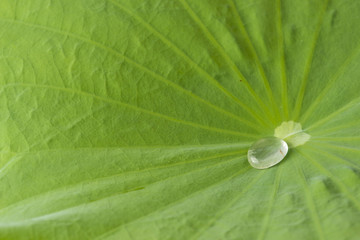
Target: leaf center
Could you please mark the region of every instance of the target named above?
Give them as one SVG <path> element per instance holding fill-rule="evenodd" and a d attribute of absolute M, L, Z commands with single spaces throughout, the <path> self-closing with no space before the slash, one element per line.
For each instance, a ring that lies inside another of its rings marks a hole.
<path fill-rule="evenodd" d="M 310 135 L 304 132 L 300 123 L 297 123 L 293 121 L 287 121 L 289 122 L 284 122 L 279 126 L 275 129 L 274 134 L 275 137 L 282 139 L 287 143 L 290 148 L 296 147 L 305 144 L 311 137 Z"/>

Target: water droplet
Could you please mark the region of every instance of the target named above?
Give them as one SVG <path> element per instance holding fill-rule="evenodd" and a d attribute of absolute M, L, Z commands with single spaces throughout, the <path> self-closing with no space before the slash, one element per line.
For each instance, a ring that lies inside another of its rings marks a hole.
<path fill-rule="evenodd" d="M 288 147 L 287 143 L 283 140 L 279 138 L 275 137 L 268 137 L 259 140 L 252 144 L 248 151 L 248 160 L 251 166 L 258 169 L 263 169 L 268 168 L 280 162 L 286 155 L 288 151 Z"/>

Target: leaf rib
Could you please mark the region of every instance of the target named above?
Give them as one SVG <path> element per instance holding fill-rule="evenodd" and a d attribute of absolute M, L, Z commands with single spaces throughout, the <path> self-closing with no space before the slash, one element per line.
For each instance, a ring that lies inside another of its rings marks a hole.
<path fill-rule="evenodd" d="M 222 93 L 233 101 L 237 104 L 252 116 L 254 120 L 265 126 L 266 126 L 266 122 L 262 120 L 259 114 L 258 114 L 251 108 L 250 108 L 244 104 L 230 92 L 224 87 L 212 76 L 195 62 L 182 50 L 152 26 L 139 16 L 130 10 L 120 3 L 113 0 L 107 0 L 115 6 L 122 10 L 135 19 L 142 25 L 151 33 L 155 35 L 158 38 L 177 54 L 182 58 L 190 65 L 193 67 L 209 81 L 213 85 L 219 89 Z M 246 124 L 252 124 L 248 120 Z M 244 118 L 240 120 L 245 121 Z"/>
<path fill-rule="evenodd" d="M 183 5 L 185 10 L 186 10 L 195 23 L 197 23 L 205 35 L 213 45 L 217 48 L 219 52 L 223 57 L 229 65 L 233 71 L 244 84 L 249 93 L 257 103 L 268 116 L 268 117 L 274 124 L 275 120 L 272 117 L 271 113 L 270 112 L 264 103 L 261 99 L 256 93 L 239 69 L 223 48 L 210 32 L 200 19 L 188 4 L 185 0 L 179 0 Z M 240 103 L 239 99 L 238 100 Z"/>
<path fill-rule="evenodd" d="M 330 178 L 336 183 L 343 193 L 354 205 L 359 211 L 360 209 L 360 201 L 355 197 L 352 194 L 342 182 L 337 179 L 335 175 L 334 175 L 319 163 L 310 156 L 308 155 L 304 152 L 298 149 L 293 149 L 296 151 L 306 159 L 320 171 Z"/>
<path fill-rule="evenodd" d="M 148 68 L 138 63 L 119 52 L 107 46 L 93 40 L 82 37 L 72 33 L 52 28 L 46 26 L 29 23 L 17 20 L 5 19 L 0 19 L 2 21 L 12 23 L 16 23 L 31 27 L 53 32 L 62 35 L 69 37 L 91 44 L 100 49 L 102 49 L 116 56 L 122 57 L 125 61 L 151 76 L 155 79 L 166 84 L 175 89 L 208 106 L 213 109 L 234 119 L 258 131 L 258 126 L 240 117 L 217 106 L 175 83 L 167 79 L 159 74 Z M 214 84 L 229 97 L 233 100 L 245 110 L 258 122 L 262 125 L 266 127 L 266 122 L 254 111 L 241 102 L 237 98 L 235 101 L 235 96 L 230 96 L 231 93 L 222 87 L 215 79 L 211 79 L 212 84 Z M 208 77 L 212 78 L 209 74 Z M 224 90 L 228 92 L 224 92 Z"/>
<path fill-rule="evenodd" d="M 311 129 L 312 129 L 327 122 L 341 113 L 350 109 L 354 106 L 358 105 L 360 102 L 360 97 L 359 97 L 355 99 L 346 104 L 334 112 L 323 118 L 314 123 L 308 127 L 304 131 Z"/>
<path fill-rule="evenodd" d="M 360 120 L 358 119 L 354 120 L 356 121 L 351 121 L 350 123 L 340 124 L 335 127 L 329 128 L 324 128 L 326 129 L 315 131 L 317 130 L 313 130 L 311 131 L 317 134 L 315 135 L 322 135 L 332 133 L 330 134 L 338 133 L 338 130 L 343 131 L 345 129 L 351 128 L 356 126 L 360 125 Z"/>
<path fill-rule="evenodd" d="M 87 205 L 96 203 L 111 198 L 117 197 L 121 194 L 123 194 L 121 191 L 120 193 L 116 193 L 111 195 L 94 200 L 89 203 L 89 202 L 69 207 L 53 212 L 49 213 L 45 215 L 39 216 L 32 218 L 24 220 L 27 221 L 32 221 L 30 222 L 38 221 L 47 220 L 48 218 L 55 217 L 59 215 L 72 214 L 74 214 L 74 209 L 80 208 L 83 206 L 87 206 Z M 217 185 L 231 178 L 232 174 L 230 177 L 227 177 L 218 182 L 213 183 L 215 184 L 210 185 L 205 188 L 200 189 L 194 192 L 189 195 L 185 195 L 185 196 L 178 199 L 174 202 L 171 202 L 163 207 L 158 208 L 145 215 L 138 217 L 140 218 L 133 219 L 129 222 L 126 223 L 126 224 L 137 220 L 160 210 L 181 201 L 194 194 L 202 191 L 212 187 L 212 186 Z M 222 162 L 218 162 L 214 164 L 202 167 L 188 172 L 182 173 L 178 175 L 167 178 L 166 177 L 166 180 L 170 179 L 185 175 L 191 173 L 203 170 L 207 168 L 212 167 L 237 160 L 240 158 L 232 158 L 230 159 Z M 248 167 L 244 169 L 235 173 L 237 175 L 250 169 L 250 167 Z M 165 179 L 160 179 L 162 180 L 156 181 L 146 186 L 150 186 L 156 184 L 161 181 L 165 180 Z M 24 222 L 24 221 L 20 221 L 20 222 Z"/>
<path fill-rule="evenodd" d="M 155 35 L 158 38 L 183 59 L 197 70 L 200 74 L 204 75 L 209 82 L 215 86 L 228 97 L 239 105 L 253 117 L 257 121 L 262 118 L 258 115 L 255 111 L 248 107 L 244 104 L 239 102 L 237 98 L 220 84 L 217 80 L 202 68 L 184 52 L 172 42 L 152 26 L 139 16 L 130 10 L 120 3 L 113 0 L 109 0 L 113 5 L 119 8 L 138 21 L 142 25 L 151 33 Z M 243 119 L 238 116 L 231 113 L 232 116 L 237 118 L 242 120 L 240 121 L 253 128 L 257 126 L 250 122 Z M 219 111 L 227 112 L 222 109 L 215 106 Z M 262 121 L 258 123 L 264 124 Z M 175 84 L 172 81 L 171 84 Z"/>
<path fill-rule="evenodd" d="M 316 140 L 319 141 L 333 141 L 337 142 L 350 141 L 360 140 L 360 137 L 358 136 L 344 136 L 342 137 L 336 136 L 334 137 L 312 137 L 312 141 Z"/>
<path fill-rule="evenodd" d="M 321 142 L 316 142 L 316 144 L 321 145 L 330 149 L 335 149 L 335 148 L 343 150 L 356 152 L 360 152 L 360 149 L 356 147 L 350 147 L 337 144 Z"/>
<path fill-rule="evenodd" d="M 322 155 L 328 159 L 332 159 L 340 163 L 350 165 L 350 166 L 355 168 L 359 170 L 360 170 L 360 166 L 358 165 L 357 165 L 351 161 L 347 160 L 349 159 L 341 158 L 333 154 L 330 154 L 326 151 L 324 151 L 320 148 L 316 148 L 312 146 L 307 145 L 306 147 L 312 150 L 317 153 L 321 154 Z M 331 149 L 333 149 L 333 145 L 331 144 L 320 143 L 315 144 L 318 146 L 327 147 Z"/>
<path fill-rule="evenodd" d="M 285 43 L 284 42 L 283 30 L 282 21 L 282 13 L 281 0 L 277 0 L 276 11 L 277 9 L 277 33 L 279 41 L 279 48 L 280 62 L 282 93 L 283 117 L 286 119 L 288 119 L 289 117 L 288 94 L 287 78 L 286 69 L 286 63 L 285 59 L 286 59 L 284 47 Z"/>
<path fill-rule="evenodd" d="M 228 148 L 231 149 L 237 149 L 248 148 L 251 144 L 251 142 L 241 144 L 237 143 L 221 144 L 215 144 L 193 145 L 150 145 L 142 146 L 144 145 L 133 146 L 129 146 L 107 147 L 84 147 L 70 148 L 72 149 L 66 148 L 53 148 L 44 150 L 30 151 L 17 152 L 9 151 L 0 152 L 0 153 L 5 154 L 11 153 L 15 155 L 32 153 L 55 152 L 68 150 L 72 151 L 91 150 L 120 150 L 137 149 L 141 150 L 160 149 L 171 149 L 176 150 L 180 149 L 186 151 L 195 150 L 200 149 L 205 152 L 209 150 L 223 150 Z"/>
<path fill-rule="evenodd" d="M 204 227 L 194 235 L 193 239 L 197 239 L 215 222 L 220 219 L 225 214 L 227 210 L 231 208 L 240 198 L 244 194 L 259 180 L 264 173 L 264 171 L 261 171 L 250 183 L 231 200 L 230 201 L 230 202 L 220 209 L 219 210 L 214 216 L 214 217 L 210 219 Z"/>
<path fill-rule="evenodd" d="M 275 204 L 275 200 L 279 187 L 281 179 L 280 180 L 281 177 L 282 169 L 279 165 L 279 167 L 276 171 L 275 176 L 275 180 L 273 186 L 273 190 L 271 194 L 271 199 L 270 199 L 268 208 L 265 215 L 261 229 L 257 238 L 258 240 L 262 240 L 265 239 L 266 233 L 268 229 L 270 221 L 271 215 L 272 217 L 272 212 Z"/>
<path fill-rule="evenodd" d="M 150 212 L 150 213 L 133 220 L 124 224 L 120 225 L 117 227 L 108 231 L 101 235 L 96 238 L 96 239 L 100 239 L 99 240 L 112 235 L 122 227 L 129 224 L 130 223 L 148 216 L 152 214 L 153 212 L 157 212 L 166 209 L 184 201 L 185 199 L 201 193 L 209 189 L 219 185 L 231 179 L 236 177 L 242 173 L 245 172 L 251 168 L 249 167 L 245 169 L 243 169 L 223 179 L 222 180 L 208 186 L 183 197 L 160 208 Z"/>
<path fill-rule="evenodd" d="M 318 239 L 324 240 L 325 239 L 324 232 L 323 228 L 320 222 L 320 219 L 319 214 L 316 208 L 316 206 L 310 192 L 303 169 L 294 161 L 293 163 L 298 172 L 299 176 L 299 177 L 304 188 L 305 193 L 306 203 L 308 207 L 308 209 L 311 215 L 312 220 L 314 223 L 315 228 L 318 235 Z"/>
<path fill-rule="evenodd" d="M 197 123 L 176 118 L 156 112 L 148 110 L 129 104 L 116 100 L 104 97 L 99 96 L 88 92 L 68 88 L 49 85 L 32 84 L 18 83 L 8 84 L 2 87 L 25 87 L 40 88 L 44 88 L 76 94 L 94 98 L 95 99 L 112 104 L 118 105 L 124 107 L 137 111 L 173 122 L 180 124 L 189 126 L 200 129 L 222 133 L 223 134 L 241 136 L 251 138 L 256 138 L 259 136 L 251 134 L 243 133 L 236 131 L 229 130 L 211 127 Z"/>
<path fill-rule="evenodd" d="M 7 170 L 11 168 L 15 163 L 16 165 L 16 162 L 20 159 L 18 155 L 16 155 L 11 158 L 10 159 L 6 164 L 4 164 L 0 170 L 0 178 L 4 177 L 6 173 Z"/>
<path fill-rule="evenodd" d="M 269 83 L 269 81 L 266 75 L 263 67 L 253 43 L 251 41 L 248 33 L 240 15 L 240 13 L 237 7 L 236 8 L 235 0 L 230 0 L 229 2 L 231 6 L 231 8 L 237 20 L 239 28 L 245 39 L 249 47 L 251 52 L 254 57 L 255 63 L 257 67 L 258 71 L 260 75 L 263 80 L 263 83 L 265 87 L 268 98 L 271 103 L 272 107 L 274 111 L 274 116 L 278 116 L 279 114 L 278 108 L 276 107 L 276 103 L 274 97 L 273 92 Z"/>
<path fill-rule="evenodd" d="M 312 103 L 306 111 L 301 119 L 301 123 L 307 121 L 310 116 L 315 112 L 316 108 L 322 101 L 326 95 L 332 88 L 341 75 L 343 75 L 346 70 L 353 61 L 358 55 L 360 52 L 360 43 L 355 49 L 339 68 L 337 71 L 322 90 L 317 96 L 317 97 Z"/>
<path fill-rule="evenodd" d="M 38 198 L 46 194 L 53 193 L 64 190 L 68 190 L 72 188 L 76 188 L 79 187 L 84 188 L 84 185 L 99 184 L 102 182 L 110 181 L 113 182 L 115 178 L 119 178 L 125 175 L 129 175 L 133 174 L 144 173 L 154 170 L 164 169 L 193 163 L 197 163 L 212 160 L 219 158 L 228 157 L 236 155 L 240 155 L 239 156 L 220 161 L 216 163 L 212 164 L 196 169 L 195 171 L 203 169 L 203 168 L 215 166 L 226 162 L 230 162 L 236 159 L 239 160 L 244 158 L 244 151 L 238 151 L 236 152 L 232 152 L 224 154 L 219 154 L 201 158 L 193 159 L 189 161 L 177 162 L 169 164 L 154 166 L 156 167 L 147 167 L 142 169 L 127 171 L 108 176 L 102 177 L 92 178 L 91 180 L 87 180 L 83 181 L 57 188 L 53 188 L 49 191 L 42 192 L 38 194 L 22 199 L 21 201 L 13 202 L 5 207 L 0 209 L 0 215 L 9 208 L 19 205 L 26 204 L 26 202 L 34 201 L 34 199 Z M 157 182 L 165 180 L 169 178 L 163 178 L 158 181 L 152 182 L 151 184 L 143 185 L 141 186 L 144 187 L 150 185 Z M 185 172 L 180 174 L 172 176 L 170 178 L 175 177 L 181 176 L 190 172 Z"/>
<path fill-rule="evenodd" d="M 325 0 L 325 3 L 320 14 L 320 15 L 313 39 L 308 59 L 305 66 L 304 74 L 302 79 L 301 84 L 295 104 L 293 114 L 293 119 L 298 120 L 299 116 L 300 115 L 306 88 L 314 56 L 316 47 L 321 30 L 325 14 L 328 6 L 329 0 Z"/>

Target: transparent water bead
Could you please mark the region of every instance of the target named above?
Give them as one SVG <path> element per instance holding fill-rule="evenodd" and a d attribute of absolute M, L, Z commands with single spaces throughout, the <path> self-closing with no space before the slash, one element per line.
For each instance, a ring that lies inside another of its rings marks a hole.
<path fill-rule="evenodd" d="M 251 166 L 258 169 L 264 169 L 268 168 L 277 164 L 285 157 L 288 152 L 288 147 L 287 143 L 283 140 L 279 138 L 275 137 L 268 137 L 259 140 L 252 144 L 248 151 L 248 160 Z"/>

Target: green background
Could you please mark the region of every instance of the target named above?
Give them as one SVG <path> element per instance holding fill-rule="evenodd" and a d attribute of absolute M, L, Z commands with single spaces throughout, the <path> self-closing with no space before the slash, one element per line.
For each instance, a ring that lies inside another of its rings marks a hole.
<path fill-rule="evenodd" d="M 360 233 L 360 53 L 360 1 L 351 0 L 87 0 L 0 0 L 0 239 L 207 239 L 359 239 Z M 294 148 L 280 164 L 267 170 L 252 169 L 247 161 L 246 152 L 252 142 L 273 134 L 276 127 L 288 120 L 299 122 L 312 139 L 304 145 Z"/>

